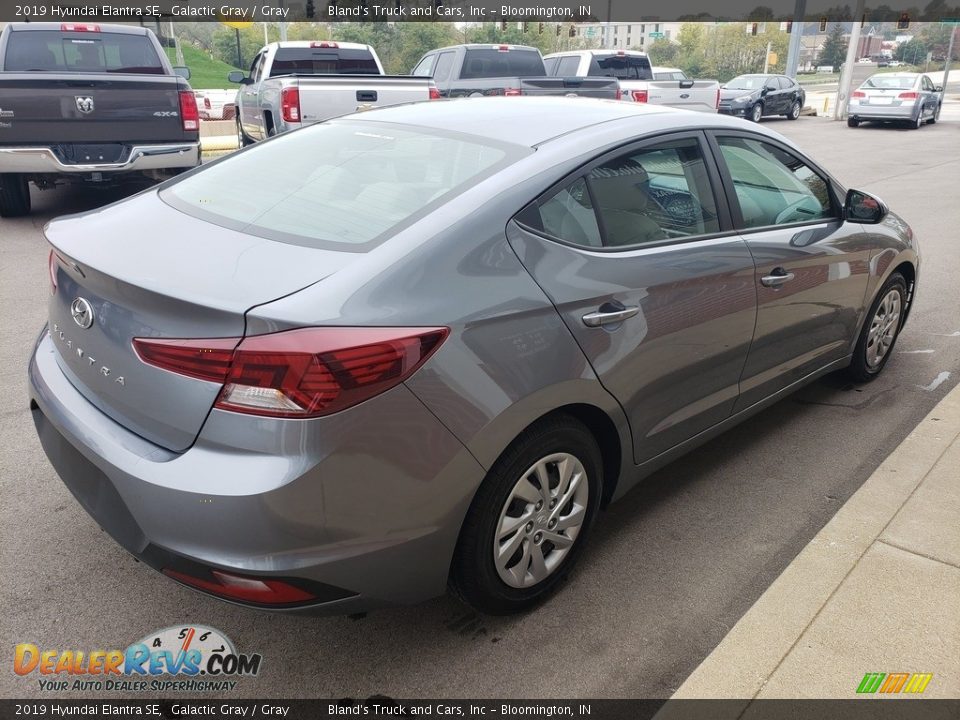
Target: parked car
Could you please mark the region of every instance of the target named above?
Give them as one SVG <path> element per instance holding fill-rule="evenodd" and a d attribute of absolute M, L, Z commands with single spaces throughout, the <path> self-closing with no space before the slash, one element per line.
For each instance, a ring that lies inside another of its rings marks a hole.
<path fill-rule="evenodd" d="M 427 78 L 385 75 L 380 61 L 373 47 L 363 44 L 326 41 L 286 41 L 265 45 L 254 58 L 248 76 L 240 71 L 230 72 L 228 80 L 242 84 L 237 97 L 236 126 L 241 146 L 333 117 L 365 109 L 439 98 L 433 82 Z"/>
<path fill-rule="evenodd" d="M 720 93 L 719 112 L 745 118 L 758 123 L 762 117 L 781 115 L 793 120 L 798 119 L 805 102 L 805 91 L 794 79 L 781 75 L 746 74 L 734 78 L 723 86 Z"/>
<path fill-rule="evenodd" d="M 925 123 L 933 124 L 939 119 L 942 103 L 942 86 L 935 86 L 928 75 L 913 73 L 882 73 L 873 75 L 865 81 L 851 94 L 847 109 L 848 115 L 847 123 L 849 127 L 857 127 L 863 121 L 895 121 L 908 124 L 912 128 L 919 128 Z"/>
<path fill-rule="evenodd" d="M 413 75 L 434 78 L 441 97 L 454 98 L 492 96 L 522 96 L 575 95 L 584 97 L 620 99 L 620 86 L 616 80 L 575 76 L 548 77 L 543 57 L 537 48 L 510 44 L 467 44 L 440 48 L 426 53 L 411 71 Z"/>
<path fill-rule="evenodd" d="M 207 89 L 195 91 L 201 120 L 226 120 L 233 119 L 234 115 L 228 115 L 226 108 L 232 104 L 236 96 L 236 90 Z"/>
<path fill-rule="evenodd" d="M 547 70 L 550 75 L 583 75 L 593 77 L 614 77 L 619 80 L 623 99 L 629 101 L 668 106 L 713 113 L 717 111 L 719 99 L 719 82 L 710 80 L 697 81 L 684 77 L 656 78 L 648 56 L 644 52 L 624 50 L 583 50 L 556 53 L 546 56 Z"/>
<path fill-rule="evenodd" d="M 0 33 L 0 217 L 26 216 L 31 208 L 29 182 L 44 190 L 63 183 L 111 183 L 129 180 L 133 176 L 162 179 L 200 164 L 199 117 L 194 95 L 188 84 L 189 69 L 172 67 L 152 31 L 142 27 L 99 24 L 32 22 L 8 24 Z"/>
<path fill-rule="evenodd" d="M 507 613 L 526 609 L 552 592 L 583 553 L 598 511 L 654 470 L 830 371 L 843 369 L 856 381 L 869 381 L 883 371 L 915 297 L 919 267 L 918 243 L 908 225 L 871 194 L 845 188 L 785 137 L 739 120 L 631 103 L 555 98 L 489 98 L 470 101 L 397 106 L 331 120 L 234 153 L 159 187 L 101 209 L 52 221 L 44 230 L 51 246 L 49 318 L 28 367 L 32 416 L 45 452 L 67 486 L 98 524 L 134 555 L 182 584 L 236 603 L 299 613 L 348 613 L 390 603 L 412 603 L 442 593 L 448 584 L 484 613 Z"/>

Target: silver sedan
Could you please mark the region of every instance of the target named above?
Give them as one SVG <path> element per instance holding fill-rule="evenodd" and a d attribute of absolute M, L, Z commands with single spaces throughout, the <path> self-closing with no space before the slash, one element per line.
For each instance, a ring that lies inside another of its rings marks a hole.
<path fill-rule="evenodd" d="M 906 123 L 915 130 L 925 123 L 934 124 L 939 117 L 942 101 L 942 86 L 936 86 L 927 75 L 914 73 L 881 73 L 870 76 L 851 96 L 848 108 L 848 127 L 857 127 L 863 121 L 894 121 Z"/>
<path fill-rule="evenodd" d="M 122 547 L 179 583 L 237 604 L 291 613 L 343 613 L 430 598 L 450 586 L 481 611 L 508 614 L 538 603 L 558 587 L 583 552 L 599 510 L 663 465 L 826 373 L 843 369 L 854 381 L 867 382 L 884 370 L 915 296 L 921 261 L 911 228 L 875 196 L 842 186 L 786 138 L 734 118 L 614 101 L 520 97 L 398 106 L 332 120 L 266 140 L 116 204 L 49 223 L 49 323 L 38 338 L 29 369 L 32 415 L 45 452 L 75 498 Z"/>

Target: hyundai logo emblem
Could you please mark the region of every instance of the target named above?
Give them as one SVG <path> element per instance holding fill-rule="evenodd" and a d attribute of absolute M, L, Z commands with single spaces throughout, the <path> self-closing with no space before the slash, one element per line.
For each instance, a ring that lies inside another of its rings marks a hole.
<path fill-rule="evenodd" d="M 87 329 L 93 325 L 94 319 L 93 309 L 87 300 L 81 297 L 78 297 L 71 302 L 70 311 L 72 317 L 74 321 L 80 328 Z"/>

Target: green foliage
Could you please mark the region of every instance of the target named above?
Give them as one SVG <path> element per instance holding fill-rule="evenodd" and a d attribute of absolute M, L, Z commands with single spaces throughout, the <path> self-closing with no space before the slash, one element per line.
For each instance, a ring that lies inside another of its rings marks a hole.
<path fill-rule="evenodd" d="M 923 41 L 935 59 L 945 59 L 949 46 L 951 31 L 956 33 L 954 44 L 952 61 L 960 60 L 960 30 L 956 26 L 937 23 L 927 23 L 918 34 L 919 39 Z"/>
<path fill-rule="evenodd" d="M 652 64 L 656 66 L 674 66 L 680 54 L 680 46 L 677 44 L 665 39 L 659 39 L 649 45 L 646 49 Z"/>
<path fill-rule="evenodd" d="M 701 23 L 685 23 L 681 28 L 678 38 L 679 46 L 674 65 L 684 70 L 690 77 L 700 79 L 714 79 L 725 82 L 740 74 L 763 72 L 767 43 L 770 42 L 770 50 L 778 56 L 777 63 L 768 68 L 769 72 L 784 72 L 790 35 L 780 31 L 776 23 L 767 23 L 765 31 L 754 36 L 747 33 L 745 23 L 741 22 L 715 24 Z"/>
<path fill-rule="evenodd" d="M 189 83 L 193 89 L 227 89 L 234 87 L 227 80 L 227 74 L 236 68 L 232 65 L 210 56 L 210 54 L 185 42 L 180 42 L 185 65 L 190 68 L 191 76 Z M 174 48 L 166 48 L 167 54 L 172 64 L 176 64 L 176 54 Z"/>
<path fill-rule="evenodd" d="M 894 55 L 895 59 L 913 65 L 922 64 L 925 62 L 928 49 L 926 44 L 920 39 L 916 37 L 905 43 L 901 43 L 897 48 Z"/>
<path fill-rule="evenodd" d="M 816 61 L 816 65 L 821 66 L 833 66 L 836 70 L 845 62 L 848 42 L 843 36 L 843 28 L 838 22 L 833 28 L 823 45 L 820 53 Z"/>
<path fill-rule="evenodd" d="M 452 23 L 409 22 L 392 24 L 382 23 L 340 23 L 333 26 L 333 39 L 348 42 L 356 42 L 371 45 L 376 51 L 387 74 L 408 74 L 425 52 L 432 49 L 462 42 L 460 35 Z"/>

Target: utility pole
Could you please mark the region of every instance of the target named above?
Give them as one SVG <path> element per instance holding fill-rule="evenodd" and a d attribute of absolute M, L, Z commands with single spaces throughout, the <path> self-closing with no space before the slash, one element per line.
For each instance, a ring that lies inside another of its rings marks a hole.
<path fill-rule="evenodd" d="M 264 35 L 264 45 L 265 45 L 269 44 L 268 33 L 268 24 L 265 22 L 262 23 Z"/>
<path fill-rule="evenodd" d="M 785 71 L 786 75 L 792 78 L 796 77 L 799 61 L 799 57 L 804 26 L 804 17 L 806 13 L 806 0 L 795 0 L 795 5 Z"/>
<path fill-rule="evenodd" d="M 608 0 L 607 5 L 606 21 L 604 29 L 604 42 L 603 44 L 604 48 L 613 47 L 613 40 L 611 30 L 612 0 Z"/>
<path fill-rule="evenodd" d="M 175 36 L 173 20 L 169 21 L 170 37 L 174 44 L 176 61 L 178 65 L 182 66 L 185 64 L 181 47 Z"/>
<path fill-rule="evenodd" d="M 954 45 L 954 40 L 958 24 L 955 20 L 951 25 L 951 30 L 944 70 L 941 95 L 941 105 L 944 99 L 947 90 L 947 86 Z"/>
<path fill-rule="evenodd" d="M 766 52 L 764 64 L 763 74 L 767 74 L 769 69 L 769 61 L 771 50 L 771 43 L 769 40 L 766 48 Z"/>
<path fill-rule="evenodd" d="M 855 19 L 864 17 L 865 0 L 857 0 L 857 4 L 844 66 L 841 74 L 834 111 L 833 120 L 843 120 L 845 115 L 849 99 L 860 36 L 860 20 Z"/>

